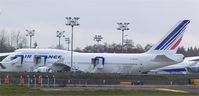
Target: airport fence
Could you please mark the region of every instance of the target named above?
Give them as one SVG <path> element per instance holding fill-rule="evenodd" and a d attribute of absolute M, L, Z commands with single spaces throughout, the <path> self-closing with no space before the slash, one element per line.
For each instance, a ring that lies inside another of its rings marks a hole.
<path fill-rule="evenodd" d="M 186 85 L 190 83 L 190 79 L 199 79 L 199 75 L 197 74 L 188 75 L 182 74 L 177 74 L 157 75 L 135 75 L 115 74 L 106 74 L 98 73 L 100 74 L 88 73 L 17 73 L 1 72 L 0 75 L 0 85 L 3 84 L 22 84 L 26 85 L 30 87 L 57 87 L 74 86 L 78 86 L 97 85 L 120 85 L 122 81 L 123 82 L 128 82 L 128 84 L 135 85 L 143 85 L 141 84 L 148 85 Z"/>

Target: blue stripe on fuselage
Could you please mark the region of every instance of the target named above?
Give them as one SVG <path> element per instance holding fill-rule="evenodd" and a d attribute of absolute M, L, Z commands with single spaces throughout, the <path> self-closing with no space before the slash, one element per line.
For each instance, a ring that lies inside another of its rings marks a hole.
<path fill-rule="evenodd" d="M 186 71 L 186 69 L 184 68 L 178 68 L 174 69 L 164 69 L 161 71 L 172 72 L 179 72 Z"/>

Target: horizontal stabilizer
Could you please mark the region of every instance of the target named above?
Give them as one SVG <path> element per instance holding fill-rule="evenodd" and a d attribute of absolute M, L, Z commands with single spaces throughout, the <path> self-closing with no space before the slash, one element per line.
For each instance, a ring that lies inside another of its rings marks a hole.
<path fill-rule="evenodd" d="M 198 73 L 199 72 L 199 68 L 195 67 L 194 68 L 188 67 L 185 68 L 187 72 L 192 73 Z"/>
<path fill-rule="evenodd" d="M 175 63 L 177 62 L 173 60 L 164 55 L 157 55 L 153 61 L 158 62 L 171 62 Z"/>

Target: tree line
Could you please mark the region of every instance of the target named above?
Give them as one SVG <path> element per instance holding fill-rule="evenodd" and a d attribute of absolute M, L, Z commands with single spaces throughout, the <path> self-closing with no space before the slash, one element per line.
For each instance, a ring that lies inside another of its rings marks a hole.
<path fill-rule="evenodd" d="M 199 56 L 199 48 L 195 47 L 188 47 L 187 49 L 182 46 L 178 48 L 177 53 L 183 54 L 185 57 L 198 56 Z"/>
<path fill-rule="evenodd" d="M 152 46 L 152 44 L 148 44 L 145 46 L 143 46 L 139 44 L 135 44 L 132 42 L 130 43 L 124 44 L 123 49 L 122 46 L 123 45 L 114 43 L 112 44 L 108 44 L 106 43 L 97 45 L 97 44 L 87 46 L 81 50 L 82 49 L 78 48 L 75 50 L 79 52 L 92 53 L 143 53 L 149 50 Z M 178 55 L 179 54 L 183 54 L 185 57 L 198 56 L 199 56 L 199 48 L 195 47 L 191 47 L 185 48 L 184 46 L 180 46 L 177 50 Z"/>

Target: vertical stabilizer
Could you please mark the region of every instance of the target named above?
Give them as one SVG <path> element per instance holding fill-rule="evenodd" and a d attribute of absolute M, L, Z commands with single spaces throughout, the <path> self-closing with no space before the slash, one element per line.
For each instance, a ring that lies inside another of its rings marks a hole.
<path fill-rule="evenodd" d="M 181 20 L 183 21 L 179 21 L 165 36 L 156 44 L 146 53 L 155 54 L 167 54 L 176 53 L 178 46 L 180 43 L 182 39 L 183 35 L 184 32 L 187 26 L 190 22 L 190 20 Z"/>

